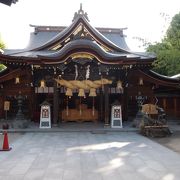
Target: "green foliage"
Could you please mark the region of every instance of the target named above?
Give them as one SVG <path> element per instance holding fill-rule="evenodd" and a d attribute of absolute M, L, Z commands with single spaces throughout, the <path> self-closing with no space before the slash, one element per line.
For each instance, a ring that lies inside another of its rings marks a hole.
<path fill-rule="evenodd" d="M 158 51 L 157 55 L 157 59 L 154 63 L 154 68 L 152 69 L 159 73 L 162 74 L 169 76 L 171 76 L 179 73 L 180 71 L 180 53 L 179 51 L 175 49 L 170 49 L 172 50 L 164 50 Z"/>
<path fill-rule="evenodd" d="M 5 48 L 5 44 L 2 40 L 0 35 L 0 49 L 4 49 Z M 2 64 L 0 64 L 0 72 L 5 69 L 7 69 L 5 68 L 7 67 Z"/>
<path fill-rule="evenodd" d="M 173 18 L 171 22 L 170 26 L 167 31 L 167 39 L 171 44 L 173 47 L 180 50 L 180 13 L 178 14 L 176 14 Z"/>
<path fill-rule="evenodd" d="M 5 69 L 7 69 L 5 68 L 7 67 L 2 64 L 0 64 L 0 72 Z"/>
<path fill-rule="evenodd" d="M 5 48 L 5 44 L 2 40 L 0 35 L 0 49 L 4 49 Z"/>
<path fill-rule="evenodd" d="M 165 38 L 161 41 L 163 42 L 156 43 L 155 45 L 150 45 L 147 47 L 147 51 L 156 53 L 157 57 L 157 59 L 154 63 L 154 68 L 152 69 L 161 74 L 163 74 L 169 76 L 175 75 L 180 73 L 180 13 L 176 15 L 175 15 L 172 20 L 170 26 L 167 31 Z"/>

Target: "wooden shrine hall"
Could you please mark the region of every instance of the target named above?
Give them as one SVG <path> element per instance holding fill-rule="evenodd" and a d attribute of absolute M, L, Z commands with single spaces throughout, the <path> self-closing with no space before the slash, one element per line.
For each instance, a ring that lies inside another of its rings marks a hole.
<path fill-rule="evenodd" d="M 91 26 L 86 12 L 84 12 L 81 6 L 78 12 L 75 13 L 72 23 L 68 27 L 60 26 L 39 26 L 31 25 L 34 29 L 30 37 L 29 45 L 25 49 L 15 50 L 5 50 L 0 55 L 0 62 L 7 67 L 4 71 L 0 73 L 0 118 L 5 118 L 5 102 L 9 102 L 9 107 L 7 110 L 8 118 L 12 119 L 16 116 L 18 109 L 18 97 L 21 96 L 22 110 L 24 116 L 32 121 L 39 122 L 40 104 L 46 101 L 51 104 L 52 114 L 52 123 L 56 124 L 69 121 L 82 122 L 86 121 L 101 122 L 107 125 L 110 124 L 111 110 L 111 105 L 117 100 L 122 108 L 122 117 L 123 121 L 134 118 L 138 110 L 137 100 L 140 95 L 143 99 L 143 103 L 149 103 L 156 104 L 164 109 L 167 115 L 175 117 L 180 117 L 180 111 L 178 108 L 180 105 L 180 93 L 179 89 L 180 81 L 176 78 L 172 78 L 160 75 L 152 71 L 153 63 L 156 58 L 153 54 L 145 53 L 137 53 L 130 50 L 127 46 L 123 32 L 126 28 L 117 29 L 115 28 L 95 28 Z"/>

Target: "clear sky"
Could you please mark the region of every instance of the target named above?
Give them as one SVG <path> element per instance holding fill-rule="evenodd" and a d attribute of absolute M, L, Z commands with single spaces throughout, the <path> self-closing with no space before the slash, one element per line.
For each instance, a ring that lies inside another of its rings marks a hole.
<path fill-rule="evenodd" d="M 0 3 L 0 12 L 1 16 L 0 25 L 0 31 L 1 37 L 6 44 L 7 48 L 11 48 L 15 49 L 19 48 L 23 48 L 27 45 L 29 38 L 30 32 L 34 30 L 28 26 L 29 24 L 38 25 L 63 25 L 67 26 L 71 24 L 74 13 L 79 9 L 81 2 L 83 5 L 83 10 L 87 12 L 90 20 L 91 25 L 97 27 L 109 27 L 120 28 L 125 27 L 129 28 L 123 33 L 127 35 L 127 40 L 128 44 L 132 50 L 138 50 L 139 41 L 133 39 L 133 37 L 140 37 L 146 39 L 151 42 L 160 41 L 164 34 L 172 17 L 180 11 L 180 0 L 109 0 L 47 0 L 20 0 L 15 4 L 10 7 Z M 167 14 L 166 18 L 162 17 L 161 13 Z"/>

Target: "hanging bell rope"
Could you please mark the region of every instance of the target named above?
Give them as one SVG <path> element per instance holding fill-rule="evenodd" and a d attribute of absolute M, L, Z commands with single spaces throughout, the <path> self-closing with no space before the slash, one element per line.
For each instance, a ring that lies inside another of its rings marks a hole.
<path fill-rule="evenodd" d="M 74 80 L 69 81 L 62 79 L 55 79 L 57 83 L 58 83 L 62 86 L 67 87 L 65 88 L 76 89 L 83 89 L 98 88 L 105 84 L 112 84 L 112 80 L 107 80 L 109 79 L 101 78 L 103 79 L 93 81 L 89 80 L 82 80 L 84 81 Z"/>
<path fill-rule="evenodd" d="M 112 80 L 108 80 L 108 79 L 103 78 L 100 80 L 95 80 L 94 83 L 97 84 L 103 85 L 108 84 L 112 84 Z"/>
<path fill-rule="evenodd" d="M 66 101 L 67 101 L 66 108 L 66 114 L 68 117 L 69 113 L 68 100 L 68 95 Z"/>
<path fill-rule="evenodd" d="M 93 117 L 95 115 L 95 111 L 94 102 L 94 97 L 93 95 L 93 99 L 92 112 Z"/>
<path fill-rule="evenodd" d="M 81 104 L 81 97 L 80 95 L 80 101 L 79 108 L 80 112 L 79 110 L 80 113 L 80 117 L 82 115 L 82 111 Z"/>
<path fill-rule="evenodd" d="M 62 79 L 56 79 L 54 80 L 58 83 L 62 86 L 63 86 L 67 88 L 74 89 L 74 87 L 69 81 Z"/>
<path fill-rule="evenodd" d="M 97 84 L 93 82 L 95 81 L 87 80 L 82 81 L 88 86 L 91 88 L 97 88 L 101 87 L 101 84 Z"/>
<path fill-rule="evenodd" d="M 96 89 L 95 88 L 91 88 L 90 91 L 89 96 L 93 98 L 92 101 L 92 114 L 94 117 L 95 113 L 94 101 L 94 97 L 97 96 L 96 91 Z"/>

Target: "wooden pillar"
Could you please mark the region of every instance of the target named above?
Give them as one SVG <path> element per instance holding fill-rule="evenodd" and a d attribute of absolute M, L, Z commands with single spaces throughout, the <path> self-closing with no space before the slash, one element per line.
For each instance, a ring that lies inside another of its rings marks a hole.
<path fill-rule="evenodd" d="M 124 111 L 123 116 L 124 114 L 123 120 L 128 120 L 128 96 L 127 89 L 125 86 L 123 96 L 123 105 L 124 103 L 123 109 Z"/>
<path fill-rule="evenodd" d="M 167 106 L 166 98 L 163 98 L 163 108 L 166 112 Z"/>
<path fill-rule="evenodd" d="M 0 99 L 0 118 L 3 118 L 4 112 L 4 98 L 1 94 Z"/>
<path fill-rule="evenodd" d="M 58 111 L 59 119 L 59 123 L 62 123 L 62 111 L 64 107 L 63 106 L 63 98 L 61 93 L 60 92 L 59 101 L 59 113 Z"/>
<path fill-rule="evenodd" d="M 58 118 L 59 108 L 59 101 L 58 92 L 57 83 L 58 82 L 54 81 L 54 86 L 53 101 L 53 124 L 56 126 L 58 122 Z"/>
<path fill-rule="evenodd" d="M 100 110 L 99 117 L 100 121 L 103 121 L 103 94 L 102 89 L 99 89 L 100 95 Z"/>
<path fill-rule="evenodd" d="M 177 100 L 175 96 L 173 100 L 174 106 L 174 116 L 177 117 Z"/>
<path fill-rule="evenodd" d="M 105 109 L 105 114 L 104 112 L 105 116 L 104 118 L 106 119 L 104 119 L 105 123 L 105 126 L 109 126 L 110 125 L 109 112 L 110 111 L 109 108 L 109 91 L 108 93 L 109 88 L 108 85 L 104 85 L 104 95 Z"/>

